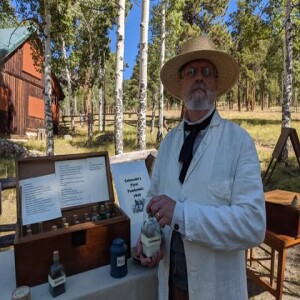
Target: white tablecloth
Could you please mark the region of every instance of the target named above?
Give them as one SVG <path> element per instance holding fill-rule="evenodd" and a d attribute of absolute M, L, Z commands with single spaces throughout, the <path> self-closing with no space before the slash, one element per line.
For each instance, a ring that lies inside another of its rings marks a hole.
<path fill-rule="evenodd" d="M 154 300 L 158 299 L 157 288 L 157 268 L 151 269 L 141 266 L 135 261 L 128 259 L 128 273 L 125 277 L 118 279 L 110 277 L 110 265 L 105 266 L 67 277 L 66 286 L 66 292 L 54 298 L 51 295 L 48 291 L 48 283 L 43 284 L 30 288 L 30 291 L 32 300 L 50 300 L 82 299 L 95 300 L 103 299 L 108 300 L 112 299 L 129 300 Z M 16 289 L 15 276 L 14 251 L 5 251 L 0 253 L 0 300 L 11 300 L 11 293 Z"/>

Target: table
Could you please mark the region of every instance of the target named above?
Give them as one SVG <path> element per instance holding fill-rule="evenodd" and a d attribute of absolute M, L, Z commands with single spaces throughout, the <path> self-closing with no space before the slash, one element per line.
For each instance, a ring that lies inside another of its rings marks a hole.
<path fill-rule="evenodd" d="M 105 299 L 108 300 L 113 299 L 150 300 L 154 300 L 158 299 L 158 289 L 157 268 L 148 268 L 142 266 L 131 258 L 128 261 L 128 273 L 125 277 L 118 279 L 110 277 L 110 265 L 105 266 L 67 277 L 66 286 L 66 292 L 56 297 L 56 300 L 84 299 L 93 300 Z M 8 251 L 0 252 L 0 300 L 11 300 L 11 295 L 16 287 L 15 278 L 14 251 Z M 54 300 L 48 291 L 48 283 L 29 288 L 32 300 Z"/>
<path fill-rule="evenodd" d="M 264 288 L 272 294 L 278 300 L 282 300 L 283 289 L 284 275 L 286 260 L 287 249 L 295 246 L 300 244 L 300 237 L 296 238 L 284 235 L 275 234 L 274 232 L 267 230 L 263 244 L 269 246 L 271 250 L 269 252 L 263 245 L 259 246 L 269 257 L 254 257 L 253 249 L 249 250 L 246 257 L 247 259 L 247 276 L 255 281 L 259 285 Z M 266 192 L 265 197 L 267 201 L 272 198 L 279 199 L 279 198 L 292 199 L 296 193 L 300 199 L 300 193 L 298 193 L 280 190 L 276 190 L 274 191 Z M 253 262 L 257 262 L 269 272 L 269 281 L 262 278 L 259 273 L 252 269 L 251 269 Z M 277 265 L 277 279 L 276 285 L 274 287 L 275 269 L 275 265 Z M 266 260 L 270 260 L 270 268 L 266 267 L 262 262 Z M 278 254 L 277 259 L 277 264 L 276 263 L 276 259 L 275 250 Z"/>

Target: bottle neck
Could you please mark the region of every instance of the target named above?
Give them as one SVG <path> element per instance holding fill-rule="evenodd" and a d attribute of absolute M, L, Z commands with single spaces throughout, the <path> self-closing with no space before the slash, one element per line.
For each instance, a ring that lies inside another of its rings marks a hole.
<path fill-rule="evenodd" d="M 54 251 L 53 254 L 53 262 L 55 263 L 59 263 L 59 252 L 58 251 Z"/>

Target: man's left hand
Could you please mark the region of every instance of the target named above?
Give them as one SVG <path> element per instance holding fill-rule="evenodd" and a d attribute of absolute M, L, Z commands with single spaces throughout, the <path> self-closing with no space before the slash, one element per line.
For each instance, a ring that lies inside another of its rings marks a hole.
<path fill-rule="evenodd" d="M 176 203 L 174 200 L 169 197 L 165 195 L 161 195 L 157 196 L 154 196 L 149 202 L 147 206 L 147 212 L 153 214 L 151 215 L 155 216 L 161 228 L 162 228 L 166 225 L 171 225 L 172 220 L 175 207 Z"/>

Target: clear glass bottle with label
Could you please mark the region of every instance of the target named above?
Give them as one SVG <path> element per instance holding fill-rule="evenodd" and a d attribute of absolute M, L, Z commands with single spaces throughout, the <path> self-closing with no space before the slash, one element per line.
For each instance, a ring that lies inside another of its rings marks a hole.
<path fill-rule="evenodd" d="M 141 231 L 141 236 L 142 248 L 143 254 L 147 257 L 151 257 L 160 250 L 161 240 L 161 230 L 160 226 L 155 217 L 149 214 L 147 219 L 145 220 L 144 220 Z"/>
<path fill-rule="evenodd" d="M 112 244 L 110 248 L 110 253 L 111 271 L 110 273 L 112 277 L 116 278 L 120 278 L 125 276 L 128 272 L 127 267 L 127 246 L 125 242 L 122 238 L 118 238 L 114 240 L 113 240 Z"/>
<path fill-rule="evenodd" d="M 54 251 L 53 254 L 53 262 L 50 268 L 48 276 L 49 287 L 49 291 L 53 297 L 55 297 L 65 292 L 65 287 L 66 277 L 63 265 L 59 263 L 59 251 Z"/>

